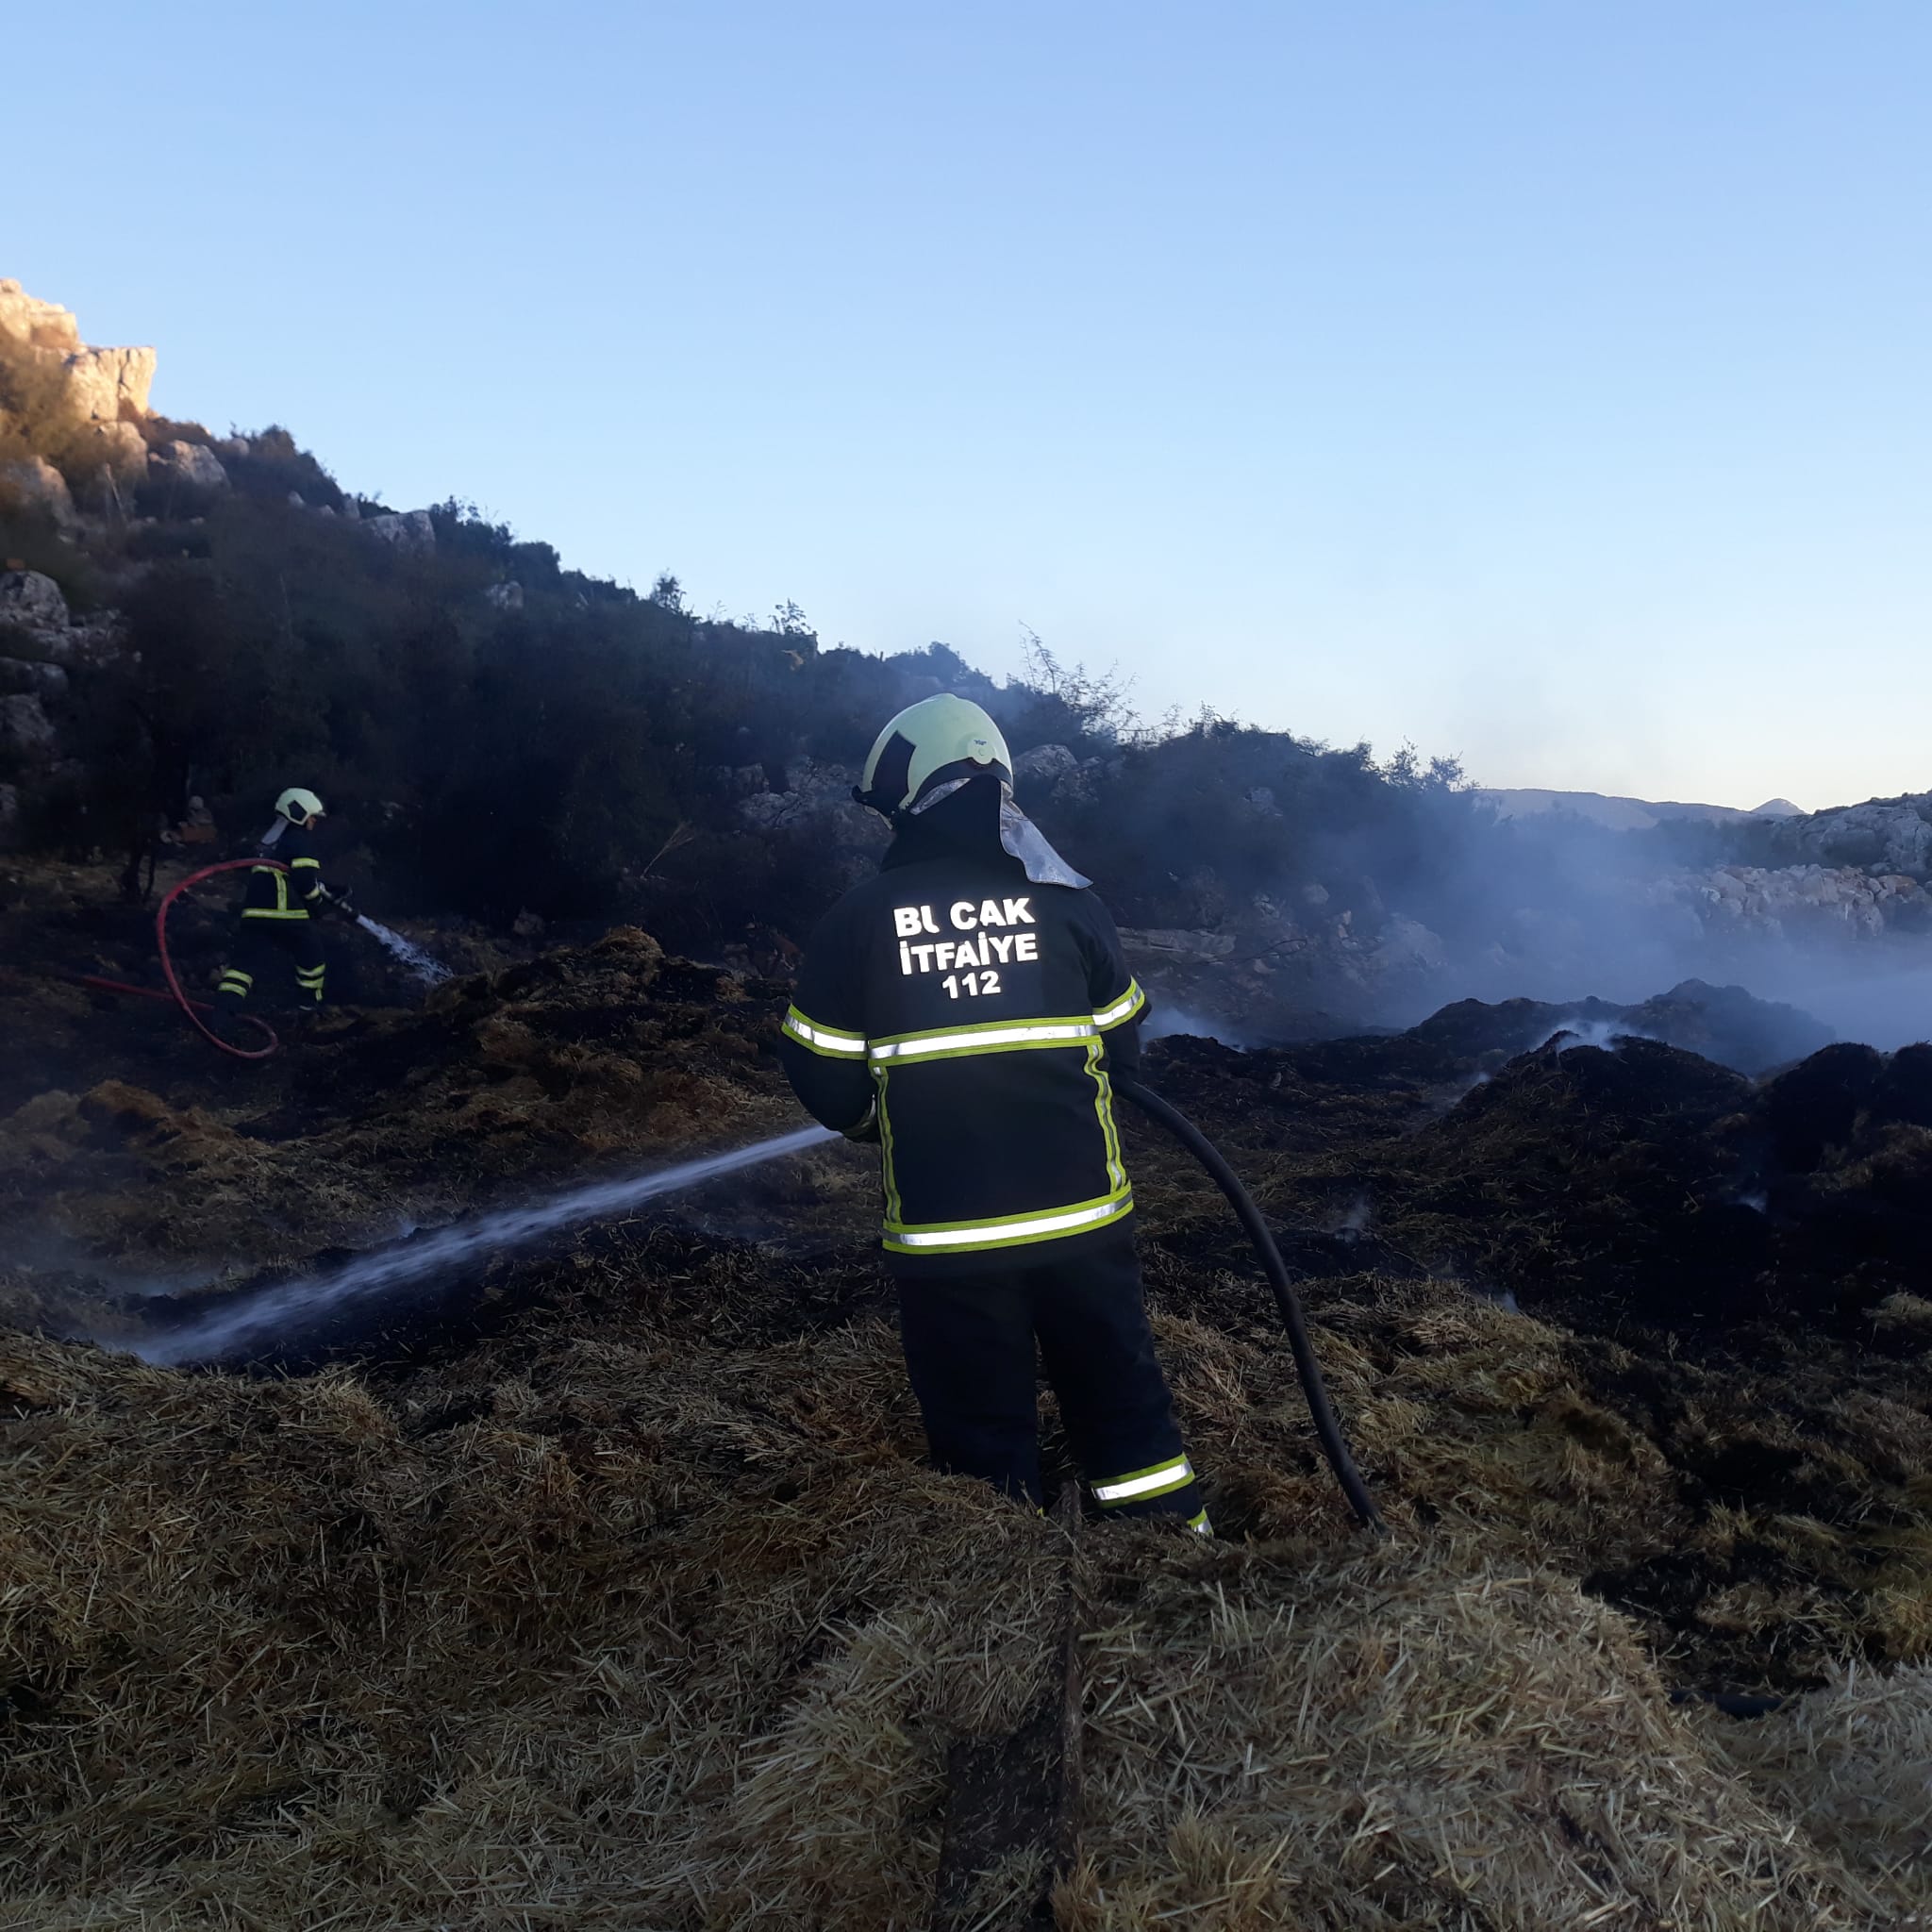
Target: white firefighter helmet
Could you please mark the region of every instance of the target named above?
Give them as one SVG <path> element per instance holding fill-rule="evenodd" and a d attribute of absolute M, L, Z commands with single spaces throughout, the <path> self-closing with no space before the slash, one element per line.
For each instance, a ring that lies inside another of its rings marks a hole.
<path fill-rule="evenodd" d="M 1065 862 L 1014 801 L 1012 758 L 999 727 L 980 706 L 950 692 L 927 698 L 901 711 L 880 731 L 852 797 L 898 823 L 939 804 L 977 776 L 993 775 L 999 787 L 999 841 L 1035 884 L 1085 888 L 1091 881 Z"/>
<path fill-rule="evenodd" d="M 305 825 L 314 819 L 325 815 L 325 808 L 322 800 L 314 791 L 305 788 L 291 787 L 282 792 L 276 801 L 275 809 L 279 816 L 297 825 Z"/>
<path fill-rule="evenodd" d="M 941 786 L 989 772 L 1009 786 L 1012 778 L 1012 758 L 999 727 L 979 705 L 947 692 L 921 701 L 896 714 L 880 732 L 865 763 L 856 798 L 889 817 L 897 812 L 916 812 Z"/>

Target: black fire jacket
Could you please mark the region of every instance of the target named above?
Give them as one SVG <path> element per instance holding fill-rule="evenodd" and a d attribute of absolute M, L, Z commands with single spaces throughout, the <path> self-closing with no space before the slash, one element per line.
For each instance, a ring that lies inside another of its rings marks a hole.
<path fill-rule="evenodd" d="M 1029 883 L 1021 865 L 994 844 L 969 852 L 901 836 L 878 874 L 839 900 L 810 941 L 780 1046 L 786 1071 L 802 1104 L 823 1124 L 842 1131 L 861 1125 L 874 1108 L 883 1154 L 884 1244 L 893 1273 L 957 1272 L 1026 1251 L 1044 1260 L 1043 1244 L 1113 1235 L 1134 1207 L 1112 1109 L 1108 1058 L 1124 1073 L 1139 1066 L 1136 1023 L 1145 1000 L 1125 966 L 1111 918 L 1091 891 Z"/>
<path fill-rule="evenodd" d="M 244 920 L 305 921 L 329 904 L 334 896 L 323 883 L 319 860 L 314 855 L 312 834 L 291 822 L 273 847 L 264 848 L 264 862 L 248 872 L 246 894 L 242 914 Z"/>

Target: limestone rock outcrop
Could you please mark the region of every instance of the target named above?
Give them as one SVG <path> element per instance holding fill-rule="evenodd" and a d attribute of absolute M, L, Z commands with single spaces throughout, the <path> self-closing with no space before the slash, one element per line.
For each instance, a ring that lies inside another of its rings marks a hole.
<path fill-rule="evenodd" d="M 64 632 L 71 622 L 66 599 L 55 580 L 40 572 L 24 570 L 0 573 L 0 625 L 30 631 L 55 630 Z"/>
<path fill-rule="evenodd" d="M 33 347 L 64 354 L 77 350 L 81 345 L 76 319 L 68 309 L 27 294 L 17 280 L 0 279 L 0 333 Z"/>
<path fill-rule="evenodd" d="M 853 801 L 850 793 L 859 775 L 849 767 L 803 759 L 787 768 L 785 791 L 757 790 L 739 799 L 736 811 L 745 826 L 764 834 L 805 844 L 835 858 L 839 875 L 848 884 L 869 875 L 890 840 L 890 829 L 882 817 Z M 762 782 L 763 767 L 745 767 L 741 781 L 748 785 Z"/>
<path fill-rule="evenodd" d="M 83 473 L 92 474 L 104 465 L 125 477 L 133 477 L 146 466 L 147 445 L 139 424 L 122 419 L 118 421 L 93 421 L 83 426 L 73 459 Z"/>
<path fill-rule="evenodd" d="M 411 552 L 434 551 L 436 541 L 434 524 L 429 510 L 420 509 L 402 513 L 385 513 L 363 519 L 361 526 L 381 541 L 401 551 Z"/>
<path fill-rule="evenodd" d="M 113 661 L 123 649 L 122 621 L 115 611 L 95 612 L 78 619 L 73 618 L 58 585 L 49 576 L 35 571 L 0 572 L 0 663 L 11 661 L 67 670 L 76 666 L 97 667 Z M 48 679 L 39 668 L 30 673 L 30 689 L 42 694 L 64 694 L 66 678 Z M 20 674 L 14 674 L 8 689 L 21 690 Z"/>
<path fill-rule="evenodd" d="M 199 442 L 178 440 L 165 443 L 152 453 L 149 459 L 150 470 L 159 477 L 199 489 L 220 490 L 228 486 L 227 471 L 211 449 Z"/>
<path fill-rule="evenodd" d="M 1905 873 L 1869 873 L 1855 866 L 1829 867 L 1811 864 L 1770 869 L 1733 865 L 1709 871 L 1672 874 L 1650 889 L 1651 904 L 1676 904 L 1690 908 L 1705 926 L 1767 935 L 1831 934 L 1855 939 L 1878 937 L 1894 927 L 1924 924 L 1932 900 L 1920 882 Z"/>
<path fill-rule="evenodd" d="M 75 425 L 92 425 L 92 433 L 75 459 L 106 462 L 120 469 L 134 468 L 145 460 L 145 444 L 137 425 L 150 413 L 149 399 L 158 358 L 152 347 L 96 347 L 82 341 L 76 319 L 65 308 L 29 295 L 16 280 L 0 280 L 0 351 L 8 360 L 53 378 L 58 404 Z"/>
<path fill-rule="evenodd" d="M 1440 972 L 1449 964 L 1448 950 L 1441 937 L 1418 921 L 1398 913 L 1391 915 L 1376 937 L 1370 962 L 1378 974 L 1392 974 Z"/>
<path fill-rule="evenodd" d="M 1072 749 L 1060 744 L 1045 744 L 1016 756 L 1013 768 L 1015 782 L 1021 784 L 1035 781 L 1045 787 L 1054 787 L 1078 770 L 1080 761 Z"/>
<path fill-rule="evenodd" d="M 68 673 L 63 666 L 48 662 L 0 656 L 0 695 L 29 694 L 44 700 L 65 697 L 69 688 Z"/>
<path fill-rule="evenodd" d="M 0 746 L 25 760 L 41 761 L 52 757 L 56 737 L 55 728 L 38 693 L 0 696 Z"/>
<path fill-rule="evenodd" d="M 1774 850 L 1790 865 L 1836 868 L 1857 867 L 1869 873 L 1905 874 L 1924 881 L 1932 878 L 1932 791 L 1825 810 L 1780 823 L 1774 836 Z"/>
<path fill-rule="evenodd" d="M 73 616 L 58 583 L 42 572 L 16 570 L 0 573 L 0 769 L 6 769 L 8 783 L 0 787 L 0 850 L 10 850 L 27 836 L 28 824 L 46 804 L 87 779 L 88 769 L 75 755 L 74 734 L 91 700 L 88 675 L 114 664 L 126 647 L 122 618 L 111 609 Z"/>
<path fill-rule="evenodd" d="M 79 411 L 93 421 L 110 422 L 149 414 L 149 398 L 157 364 L 157 351 L 151 347 L 83 347 L 64 358 L 67 391 Z"/>
<path fill-rule="evenodd" d="M 0 463 L 0 502 L 23 508 L 43 510 L 51 514 L 57 525 L 70 529 L 75 522 L 75 507 L 65 478 L 44 457 L 35 457 Z"/>
<path fill-rule="evenodd" d="M 1079 758 L 1069 747 L 1059 744 L 1045 744 L 1018 755 L 1014 761 L 1015 787 L 1026 799 L 1036 802 L 1049 797 L 1062 806 L 1092 803 L 1095 780 L 1106 771 L 1106 761 L 1098 758 Z"/>

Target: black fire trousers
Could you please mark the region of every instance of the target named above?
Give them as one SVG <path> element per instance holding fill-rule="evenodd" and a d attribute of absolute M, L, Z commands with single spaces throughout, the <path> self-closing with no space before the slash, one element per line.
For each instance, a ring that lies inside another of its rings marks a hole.
<path fill-rule="evenodd" d="M 1047 1243 L 978 1271 L 924 1278 L 902 1274 L 897 1283 L 904 1352 L 936 1467 L 983 1478 L 1015 1496 L 1042 1502 L 1036 1400 L 1036 1345 L 1058 1401 L 1074 1453 L 1101 1509 L 1111 1515 L 1179 1514 L 1208 1531 L 1202 1495 L 1187 1457 L 1144 1309 L 1138 1260 L 1130 1236 L 1058 1259 Z"/>
<path fill-rule="evenodd" d="M 240 1009 L 255 990 L 257 977 L 286 962 L 292 970 L 298 1000 L 304 1005 L 322 1005 L 326 969 L 322 941 L 314 920 L 248 919 L 239 920 L 240 930 L 232 960 L 224 972 L 216 994 L 218 1006 L 229 1011 Z"/>

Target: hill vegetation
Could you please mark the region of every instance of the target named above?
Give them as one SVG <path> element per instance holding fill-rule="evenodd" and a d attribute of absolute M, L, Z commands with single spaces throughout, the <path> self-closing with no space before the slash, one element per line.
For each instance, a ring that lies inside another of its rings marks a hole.
<path fill-rule="evenodd" d="M 1133 719 L 1119 681 L 1064 666 L 1036 644 L 1028 675 L 995 684 L 941 643 L 884 658 L 824 643 L 793 605 L 764 621 L 698 616 L 669 575 L 646 594 L 562 567 L 557 553 L 452 500 L 426 513 L 433 541 L 383 542 L 366 525 L 384 507 L 350 497 L 284 431 L 220 445 L 226 487 L 201 490 L 164 475 L 133 485 L 125 510 L 67 543 L 44 508 L 0 508 L 0 553 L 53 575 L 77 611 L 109 603 L 121 612 L 125 649 L 74 676 L 75 758 L 65 782 L 40 795 L 28 819 L 34 843 L 138 853 L 197 795 L 249 824 L 282 784 L 298 779 L 323 790 L 400 900 L 487 919 L 616 917 L 647 908 L 682 937 L 729 932 L 754 917 L 796 930 L 837 889 L 825 867 L 774 859 L 735 809 L 747 789 L 785 791 L 793 766 L 856 766 L 883 721 L 905 703 L 941 688 L 975 696 L 997 717 L 1017 754 L 1051 743 L 1103 765 L 1076 805 L 1050 813 L 1077 835 L 1087 869 L 1123 883 L 1152 924 L 1192 923 L 1204 915 L 1199 864 L 1148 868 L 1147 855 L 1212 851 L 1224 893 L 1320 870 L 1324 826 L 1405 857 L 1419 874 L 1445 822 L 1474 837 L 1488 815 L 1454 793 L 1457 770 L 1242 726 L 1212 715 L 1150 731 Z M 210 440 L 195 425 L 153 422 L 153 441 Z"/>
<path fill-rule="evenodd" d="M 1035 639 L 1023 675 L 995 683 L 941 642 L 881 657 L 827 642 L 791 601 L 763 618 L 700 613 L 668 572 L 643 592 L 579 572 L 458 499 L 405 514 L 343 489 L 284 428 L 221 437 L 147 408 L 152 350 L 87 348 L 71 315 L 0 282 L 0 844 L 116 863 L 130 901 L 146 894 L 168 830 L 192 815 L 224 852 L 245 852 L 282 786 L 307 782 L 330 799 L 330 861 L 384 916 L 565 926 L 580 938 L 628 920 L 707 956 L 787 957 L 832 898 L 876 858 L 884 828 L 848 800 L 858 765 L 881 722 L 908 701 L 948 688 L 984 702 L 1017 753 L 1022 802 L 1104 891 L 1151 987 L 1233 1039 L 1415 1019 L 1453 996 L 1644 999 L 1685 979 L 1740 980 L 1890 1043 L 1919 1032 L 1905 985 L 1932 922 L 1932 795 L 1780 821 L 1674 817 L 1624 830 L 1566 811 L 1507 816 L 1448 758 L 1336 746 L 1215 713 L 1141 721 L 1119 676 L 1064 663 Z"/>

